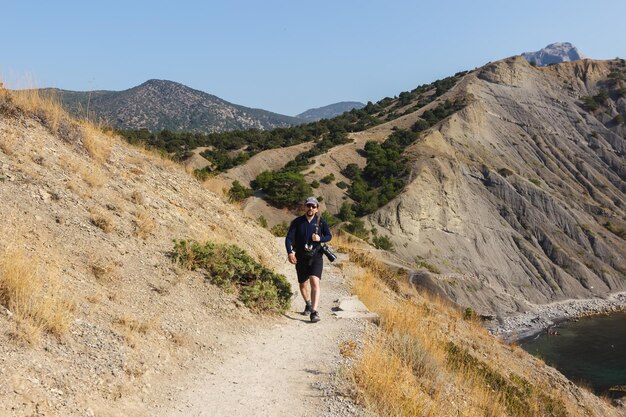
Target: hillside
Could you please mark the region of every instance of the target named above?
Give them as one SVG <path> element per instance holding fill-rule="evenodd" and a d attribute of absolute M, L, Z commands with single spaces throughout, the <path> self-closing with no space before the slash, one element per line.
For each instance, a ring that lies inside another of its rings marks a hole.
<path fill-rule="evenodd" d="M 316 121 L 322 119 L 329 119 L 340 115 L 353 109 L 360 109 L 366 106 L 365 104 L 358 102 L 340 102 L 317 108 L 310 109 L 295 116 L 296 117 L 308 121 Z"/>
<path fill-rule="evenodd" d="M 36 98 L 20 98 L 2 90 L 0 94 L 0 203 L 3 215 L 0 249 L 0 415 L 91 416 L 262 415 L 284 415 L 354 416 L 366 413 L 384 415 L 400 410 L 413 410 L 409 415 L 559 415 L 617 416 L 622 412 L 565 379 L 562 375 L 517 348 L 505 345 L 444 303 L 414 292 L 402 276 L 395 276 L 362 255 L 362 248 L 335 241 L 350 254 L 342 256 L 341 267 L 328 266 L 323 285 L 322 320 L 311 339 L 311 328 L 297 312 L 303 304 L 296 301 L 282 316 L 262 313 L 244 305 L 233 288 L 222 289 L 210 283 L 217 274 L 183 266 L 198 259 L 199 252 L 176 252 L 185 257 L 174 263 L 174 239 L 192 239 L 239 245 L 266 268 L 289 274 L 293 289 L 293 269 L 285 263 L 282 243 L 182 170 L 180 166 L 68 118 L 58 107 Z M 359 320 L 333 318 L 331 309 L 334 298 L 349 294 L 352 283 L 363 299 L 382 314 L 382 320 L 364 330 Z M 391 335 L 392 339 L 380 350 L 375 343 Z M 391 404 L 387 410 L 377 396 Z M 413 342 L 415 335 L 428 339 Z"/>
<path fill-rule="evenodd" d="M 457 303 L 502 318 L 526 312 L 541 313 L 546 304 L 564 300 L 602 298 L 626 289 L 626 212 L 626 161 L 626 127 L 623 121 L 626 114 L 625 61 L 599 61 L 583 60 L 539 68 L 532 66 L 519 56 L 490 64 L 456 78 L 455 85 L 441 95 L 433 95 L 434 88 L 420 88 L 421 93 L 401 93 L 398 98 L 381 100 L 373 117 L 392 117 L 389 121 L 350 135 L 351 143 L 337 146 L 318 156 L 302 172 L 307 180 L 321 182 L 315 194 L 324 196 L 323 209 L 337 215 L 342 204 L 353 201 L 352 189 L 339 189 L 338 182 L 352 183 L 343 173 L 350 163 L 363 169 L 366 165 L 364 146 L 369 141 L 384 143 L 394 131 L 421 126 L 425 117 L 446 103 L 463 101 L 464 107 L 419 133 L 418 139 L 404 150 L 409 174 L 401 194 L 366 218 L 369 227 L 375 227 L 379 235 L 388 237 L 395 248 L 389 259 L 416 271 L 415 283 L 440 290 Z M 327 185 L 320 180 L 331 173 L 335 179 Z M 253 196 L 246 204 L 258 207 Z"/>
<path fill-rule="evenodd" d="M 254 109 L 230 103 L 218 97 L 188 87 L 182 84 L 165 80 L 150 80 L 138 86 L 122 91 L 106 91 L 78 92 L 55 89 L 43 89 L 43 93 L 56 95 L 71 114 L 84 119 L 89 111 L 89 118 L 118 129 L 147 129 L 154 132 L 166 129 L 173 131 L 186 131 L 208 133 L 232 130 L 257 129 L 263 130 L 300 124 L 303 120 L 258 109 Z"/>
<path fill-rule="evenodd" d="M 235 244 L 268 267 L 281 272 L 285 266 L 282 247 L 272 235 L 205 188 L 179 166 L 91 127 L 69 119 L 54 105 L 33 97 L 15 100 L 4 89 L 0 93 L 0 204 L 3 214 L 0 229 L 4 237 L 0 246 L 0 385 L 0 415 L 82 416 L 87 415 L 132 416 L 165 415 L 158 408 L 174 405 L 179 393 L 177 386 L 199 376 L 191 370 L 217 366 L 242 337 L 278 324 L 271 314 L 259 323 L 258 314 L 244 307 L 237 294 L 209 284 L 203 273 L 188 271 L 173 262 L 174 238 Z"/>
<path fill-rule="evenodd" d="M 626 152 L 625 128 L 618 115 L 626 115 L 626 107 L 621 80 L 626 69 L 624 61 L 580 61 L 543 68 L 534 68 L 521 58 L 513 58 L 487 65 L 470 74 L 447 94 L 468 96 L 469 102 L 466 107 L 427 132 L 410 148 L 412 180 L 401 195 L 368 219 L 393 240 L 398 254 L 407 262 L 428 267 L 422 278 L 431 279 L 459 304 L 475 308 L 482 312 L 506 315 L 534 310 L 535 305 L 573 298 L 593 298 L 624 290 L 626 286 L 626 245 L 624 231 L 626 224 Z M 585 104 L 587 100 L 603 102 L 593 112 Z"/>

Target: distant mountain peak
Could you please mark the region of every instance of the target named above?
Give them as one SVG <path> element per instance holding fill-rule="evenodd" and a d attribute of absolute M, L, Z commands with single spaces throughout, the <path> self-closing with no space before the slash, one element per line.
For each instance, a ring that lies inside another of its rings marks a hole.
<path fill-rule="evenodd" d="M 200 132 L 204 133 L 251 129 L 269 130 L 278 127 L 286 127 L 303 123 L 299 119 L 259 109 L 254 109 L 231 103 L 218 97 L 173 81 L 158 79 L 150 79 L 137 86 L 122 91 L 88 92 L 80 92 L 58 91 L 61 100 L 70 113 L 81 116 L 85 108 L 89 109 L 91 118 L 120 129 L 134 129 L 145 128 L 152 131 L 167 130 Z"/>
<path fill-rule="evenodd" d="M 295 117 L 311 122 L 323 119 L 329 119 L 340 115 L 353 109 L 360 109 L 366 106 L 360 102 L 344 101 L 317 108 L 310 109 L 304 112 L 299 114 Z"/>
<path fill-rule="evenodd" d="M 546 66 L 552 64 L 579 60 L 585 58 L 574 45 L 568 42 L 557 42 L 548 45 L 540 50 L 535 52 L 525 52 L 521 54 L 529 63 L 534 63 L 538 66 Z"/>

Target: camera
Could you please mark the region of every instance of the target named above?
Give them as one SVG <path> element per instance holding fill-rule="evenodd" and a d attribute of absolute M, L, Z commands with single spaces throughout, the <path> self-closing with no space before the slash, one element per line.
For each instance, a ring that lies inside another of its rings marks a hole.
<path fill-rule="evenodd" d="M 322 244 L 321 246 L 321 250 L 323 254 L 327 257 L 330 262 L 334 262 L 337 258 L 336 254 L 334 254 L 326 244 Z"/>

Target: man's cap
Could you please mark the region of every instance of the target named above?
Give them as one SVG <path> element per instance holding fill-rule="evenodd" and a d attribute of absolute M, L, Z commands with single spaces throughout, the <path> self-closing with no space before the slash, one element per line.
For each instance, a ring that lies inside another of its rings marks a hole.
<path fill-rule="evenodd" d="M 319 204 L 318 200 L 314 197 L 308 197 L 305 202 L 305 206 L 307 204 L 316 204 L 314 205 L 319 206 Z"/>

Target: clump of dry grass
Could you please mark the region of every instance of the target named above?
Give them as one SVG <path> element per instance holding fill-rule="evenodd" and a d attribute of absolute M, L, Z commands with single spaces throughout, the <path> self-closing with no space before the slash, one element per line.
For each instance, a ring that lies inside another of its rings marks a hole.
<path fill-rule="evenodd" d="M 99 163 L 103 163 L 109 158 L 111 151 L 111 145 L 114 138 L 104 132 L 88 120 L 77 120 L 71 117 L 63 108 L 60 100 L 54 92 L 50 91 L 43 93 L 36 88 L 11 91 L 0 89 L 4 113 L 8 113 L 11 109 L 15 114 L 24 113 L 31 115 L 38 120 L 54 134 L 69 142 L 82 143 L 88 154 Z M 97 185 L 86 179 L 90 185 Z"/>
<path fill-rule="evenodd" d="M 107 182 L 107 176 L 100 167 L 92 164 L 87 164 L 78 160 L 62 155 L 59 159 L 59 165 L 65 168 L 72 173 L 76 174 L 88 185 L 92 188 L 100 188 Z M 69 187 L 69 183 L 75 182 L 72 178 L 68 182 L 68 186 L 72 191 L 76 191 L 81 187 L 77 187 L 75 183 L 72 188 Z"/>
<path fill-rule="evenodd" d="M 157 327 L 157 320 L 153 318 L 147 320 L 137 319 L 129 314 L 125 314 L 113 320 L 113 323 L 121 327 L 124 338 L 130 347 L 135 348 L 137 345 L 137 335 L 145 335 L 150 331 Z"/>
<path fill-rule="evenodd" d="M 49 128 L 52 133 L 58 133 L 62 123 L 70 119 L 70 118 L 64 110 L 58 97 L 52 93 L 42 95 L 37 88 L 31 88 L 29 89 L 19 90 L 10 92 L 12 102 L 15 106 L 28 113 L 32 114 L 36 117 L 41 120 L 44 125 Z"/>
<path fill-rule="evenodd" d="M 135 212 L 135 218 L 133 222 L 135 226 L 134 235 L 139 238 L 144 240 L 151 234 L 155 227 L 155 222 L 151 215 L 145 210 L 141 209 Z"/>
<path fill-rule="evenodd" d="M 112 147 L 110 139 L 102 133 L 103 132 L 91 123 L 84 120 L 81 124 L 83 135 L 83 144 L 89 155 L 98 163 L 104 163 L 110 156 Z"/>
<path fill-rule="evenodd" d="M 0 132 L 0 150 L 4 153 L 9 156 L 13 156 L 15 154 L 17 146 L 17 138 L 14 132 Z"/>
<path fill-rule="evenodd" d="M 85 164 L 80 164 L 79 167 L 78 172 L 82 179 L 90 186 L 96 188 L 103 186 L 106 181 L 106 175 L 96 166 L 89 166 Z"/>
<path fill-rule="evenodd" d="M 35 343 L 44 331 L 59 336 L 63 335 L 69 327 L 73 304 L 64 297 L 60 279 L 55 276 L 47 274 L 29 259 L 22 250 L 11 248 L 0 253 L 0 303 L 12 313 L 18 325 L 18 329 L 14 336 L 29 343 Z"/>
<path fill-rule="evenodd" d="M 107 234 L 112 232 L 115 228 L 113 218 L 108 214 L 99 209 L 95 208 L 91 208 L 89 211 L 91 215 L 90 219 L 91 223 L 102 230 Z"/>
<path fill-rule="evenodd" d="M 139 191 L 135 190 L 131 193 L 131 194 L 129 198 L 131 202 L 138 205 L 142 205 L 145 203 L 145 199 L 143 195 Z"/>
<path fill-rule="evenodd" d="M 90 268 L 92 273 L 97 280 L 101 282 L 111 282 L 114 278 L 116 269 L 116 265 L 112 262 L 104 258 L 95 258 L 90 263 Z"/>

